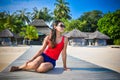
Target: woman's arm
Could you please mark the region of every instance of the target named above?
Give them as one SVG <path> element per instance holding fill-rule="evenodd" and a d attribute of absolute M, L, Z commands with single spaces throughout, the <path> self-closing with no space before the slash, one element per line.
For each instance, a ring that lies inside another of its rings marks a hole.
<path fill-rule="evenodd" d="M 49 37 L 47 35 L 44 39 L 42 46 L 38 52 L 32 57 L 32 59 L 27 62 L 32 61 L 41 54 L 42 54 L 42 53 L 45 49 L 47 45 L 47 41 Z"/>
<path fill-rule="evenodd" d="M 69 69 L 68 69 L 66 64 L 67 56 L 67 52 L 66 54 L 67 47 L 68 39 L 69 38 L 65 37 L 64 42 L 64 47 L 62 51 L 62 55 L 63 65 L 64 70 L 71 70 Z"/>

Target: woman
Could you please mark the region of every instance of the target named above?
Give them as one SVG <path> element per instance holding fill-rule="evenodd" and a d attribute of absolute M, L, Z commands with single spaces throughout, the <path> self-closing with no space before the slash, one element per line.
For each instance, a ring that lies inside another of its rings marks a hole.
<path fill-rule="evenodd" d="M 68 40 L 67 38 L 61 35 L 61 34 L 64 30 L 65 26 L 64 25 L 61 21 L 55 21 L 53 24 L 53 29 L 51 31 L 50 35 L 46 36 L 43 42 L 42 48 L 40 49 L 32 59 L 26 62 L 26 63 L 21 66 L 12 66 L 10 70 L 10 72 L 22 70 L 36 70 L 34 71 L 39 72 L 41 73 L 46 72 L 54 68 L 56 64 L 56 60 L 57 60 L 61 52 L 62 52 L 62 54 L 63 66 L 64 70 L 71 70 L 67 68 L 66 63 L 66 56 L 67 56 L 66 52 Z"/>

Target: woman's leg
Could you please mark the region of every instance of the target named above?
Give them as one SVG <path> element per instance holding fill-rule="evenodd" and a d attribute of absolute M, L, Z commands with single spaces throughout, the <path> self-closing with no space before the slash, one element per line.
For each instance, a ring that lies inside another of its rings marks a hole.
<path fill-rule="evenodd" d="M 36 70 L 36 72 L 44 73 L 52 69 L 53 69 L 53 67 L 52 63 L 48 62 L 44 62 L 43 64 L 42 62 Z"/>
<path fill-rule="evenodd" d="M 38 56 L 38 57 L 31 62 L 30 61 L 27 65 L 26 63 L 22 65 L 17 67 L 18 66 L 15 66 L 11 67 L 10 72 L 21 70 L 36 70 L 43 61 L 44 63 L 44 59 L 43 56 Z"/>

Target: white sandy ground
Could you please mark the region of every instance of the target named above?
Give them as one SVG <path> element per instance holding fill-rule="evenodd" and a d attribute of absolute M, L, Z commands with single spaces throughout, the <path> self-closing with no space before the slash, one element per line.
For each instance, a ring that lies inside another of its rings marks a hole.
<path fill-rule="evenodd" d="M 0 47 L 0 72 L 4 69 L 15 60 L 25 52 L 29 47 L 28 46 L 24 46 L 20 47 L 22 46 L 14 47 L 9 46 L 7 47 Z"/>
<path fill-rule="evenodd" d="M 103 67 L 108 68 L 112 70 L 116 71 L 120 73 L 120 48 L 116 48 L 106 47 L 76 47 L 68 46 L 67 53 L 68 51 L 68 54 L 77 58 L 84 60 L 88 62 L 90 62 Z"/>

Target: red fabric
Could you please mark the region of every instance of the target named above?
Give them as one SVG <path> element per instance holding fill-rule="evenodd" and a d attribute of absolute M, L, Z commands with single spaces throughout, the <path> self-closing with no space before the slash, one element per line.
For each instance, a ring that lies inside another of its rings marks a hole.
<path fill-rule="evenodd" d="M 62 40 L 60 43 L 56 44 L 56 47 L 54 48 L 52 48 L 48 46 L 47 47 L 44 52 L 46 55 L 55 60 L 57 60 L 64 46 L 64 37 L 63 35 Z M 49 43 L 48 42 L 48 44 L 49 44 Z"/>

